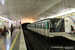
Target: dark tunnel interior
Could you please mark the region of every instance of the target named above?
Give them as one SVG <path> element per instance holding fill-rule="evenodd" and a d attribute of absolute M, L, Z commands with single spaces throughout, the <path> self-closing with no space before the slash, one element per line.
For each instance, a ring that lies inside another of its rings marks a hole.
<path fill-rule="evenodd" d="M 27 30 L 27 24 L 31 24 L 29 23 L 24 23 L 21 25 L 23 30 Z"/>

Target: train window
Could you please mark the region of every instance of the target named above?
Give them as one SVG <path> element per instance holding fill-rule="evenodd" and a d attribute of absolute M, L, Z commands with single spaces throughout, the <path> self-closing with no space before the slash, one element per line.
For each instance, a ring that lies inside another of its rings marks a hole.
<path fill-rule="evenodd" d="M 31 26 L 32 28 L 32 23 Z"/>
<path fill-rule="evenodd" d="M 39 28 L 42 28 L 42 23 L 39 23 Z"/>
<path fill-rule="evenodd" d="M 37 23 L 37 28 L 39 28 L 39 23 Z"/>
<path fill-rule="evenodd" d="M 34 24 L 32 24 L 33 29 L 34 28 Z"/>
<path fill-rule="evenodd" d="M 31 26 L 32 28 L 32 23 Z"/>
<path fill-rule="evenodd" d="M 74 31 L 74 29 L 72 25 L 71 26 L 71 31 Z"/>
<path fill-rule="evenodd" d="M 33 27 L 33 23 L 31 26 Z"/>
<path fill-rule="evenodd" d="M 40 23 L 36 24 L 38 25 L 38 28 L 40 28 Z"/>
<path fill-rule="evenodd" d="M 51 19 L 50 22 L 50 32 L 64 32 L 64 20 L 62 19 Z"/>
<path fill-rule="evenodd" d="M 44 22 L 43 28 L 46 29 L 46 22 Z"/>
<path fill-rule="evenodd" d="M 42 22 L 42 29 L 45 29 L 45 22 Z"/>
<path fill-rule="evenodd" d="M 49 29 L 49 22 L 46 22 L 46 29 Z"/>
<path fill-rule="evenodd" d="M 36 22 L 36 28 L 38 28 L 38 24 Z"/>
<path fill-rule="evenodd" d="M 36 26 L 37 29 L 37 22 L 35 26 Z"/>
<path fill-rule="evenodd" d="M 40 28 L 40 23 L 38 23 L 37 26 L 37 28 Z"/>
<path fill-rule="evenodd" d="M 41 27 L 44 29 L 49 29 L 49 22 L 43 22 Z"/>
<path fill-rule="evenodd" d="M 40 23 L 41 26 L 40 27 L 42 28 L 42 23 Z"/>
<path fill-rule="evenodd" d="M 34 28 L 36 28 L 36 24 L 34 24 Z"/>
<path fill-rule="evenodd" d="M 42 21 L 42 27 L 43 29 L 43 25 L 44 25 Z"/>

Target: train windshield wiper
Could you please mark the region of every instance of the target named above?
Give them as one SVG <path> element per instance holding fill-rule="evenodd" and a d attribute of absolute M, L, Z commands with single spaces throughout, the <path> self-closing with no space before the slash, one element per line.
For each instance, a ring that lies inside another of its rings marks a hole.
<path fill-rule="evenodd" d="M 57 24 L 56 27 L 56 28 L 60 28 L 63 20 L 64 19 L 60 19 Z"/>

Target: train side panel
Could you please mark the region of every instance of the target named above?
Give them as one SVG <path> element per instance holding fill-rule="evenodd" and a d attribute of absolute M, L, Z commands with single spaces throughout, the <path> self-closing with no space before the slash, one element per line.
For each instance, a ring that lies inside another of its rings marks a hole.
<path fill-rule="evenodd" d="M 47 37 L 49 36 L 49 20 L 44 20 L 46 21 L 42 21 L 42 25 L 41 34 Z"/>

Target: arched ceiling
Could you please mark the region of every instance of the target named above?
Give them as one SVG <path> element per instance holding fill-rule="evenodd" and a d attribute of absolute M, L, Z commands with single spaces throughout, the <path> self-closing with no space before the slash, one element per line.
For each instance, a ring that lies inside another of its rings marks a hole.
<path fill-rule="evenodd" d="M 11 20 L 17 20 L 27 18 L 28 19 L 29 18 L 36 19 L 39 17 L 37 16 L 41 14 L 52 7 L 58 3 L 62 1 L 63 0 L 0 0 L 0 16 L 2 16 Z"/>
<path fill-rule="evenodd" d="M 22 20 L 23 22 L 27 22 L 32 21 L 33 23 L 33 19 L 35 22 L 35 20 L 40 18 L 43 17 L 51 16 L 51 15 L 59 13 L 62 11 L 67 10 L 65 9 L 75 8 L 75 0 L 0 0 L 0 16 L 4 17 L 5 18 L 9 19 L 13 21 Z"/>

